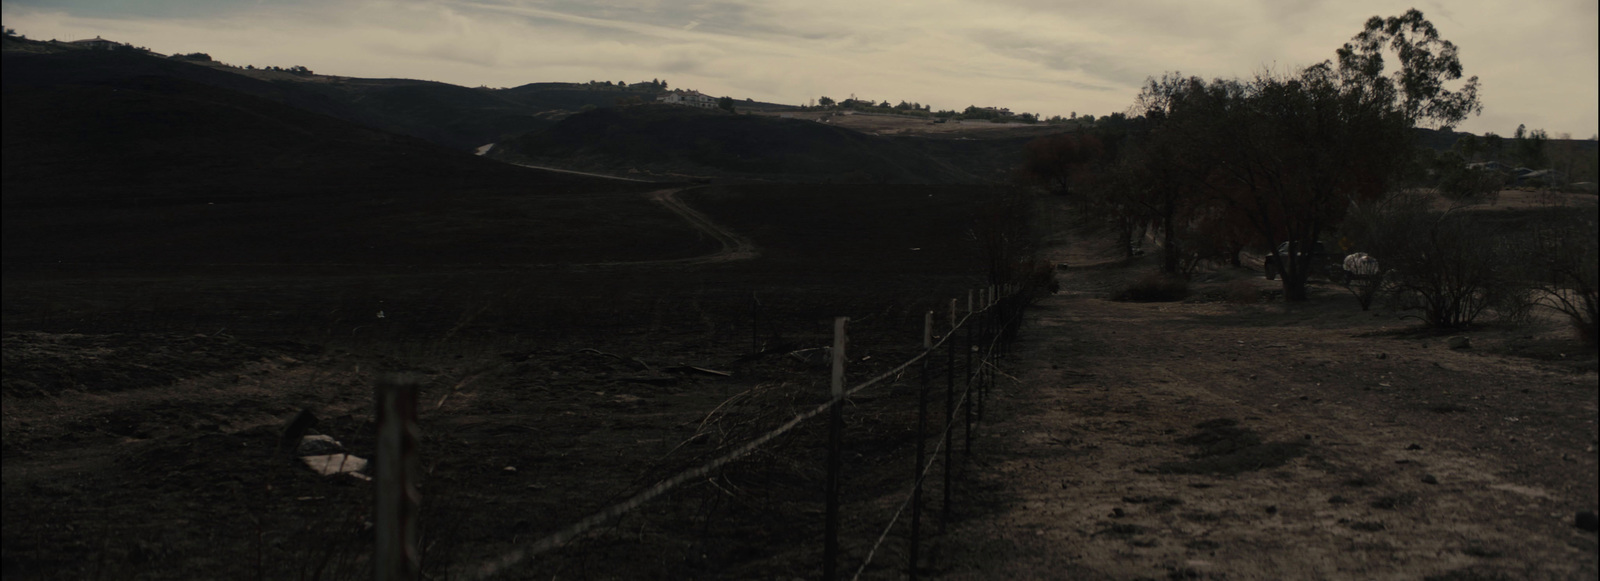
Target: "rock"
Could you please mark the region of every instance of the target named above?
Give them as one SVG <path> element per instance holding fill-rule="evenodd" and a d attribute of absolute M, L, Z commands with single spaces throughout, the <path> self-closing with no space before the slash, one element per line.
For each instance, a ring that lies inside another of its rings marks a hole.
<path fill-rule="evenodd" d="M 1426 484 L 1434 485 L 1438 484 L 1438 480 L 1434 475 L 1430 474 L 1425 474 L 1421 479 L 1422 482 Z"/>
<path fill-rule="evenodd" d="M 1409 445 L 1404 449 L 1409 450 L 1420 450 L 1423 448 L 1419 445 L 1414 443 Z"/>
<path fill-rule="evenodd" d="M 1448 338 L 1447 343 L 1448 347 L 1453 350 L 1462 350 L 1471 348 L 1471 343 L 1469 338 L 1465 336 L 1455 336 Z"/>
<path fill-rule="evenodd" d="M 1595 532 L 1600 531 L 1600 520 L 1597 520 L 1596 512 L 1586 511 L 1576 513 L 1574 520 L 1574 526 L 1581 529 L 1591 532 Z"/>
<path fill-rule="evenodd" d="M 307 435 L 302 437 L 297 448 L 298 454 L 302 456 L 327 455 L 343 452 L 342 444 L 330 436 L 324 435 Z"/>
<path fill-rule="evenodd" d="M 1270 515 L 1278 513 L 1278 508 L 1276 505 L 1272 505 L 1265 508 L 1266 513 Z"/>
<path fill-rule="evenodd" d="M 1119 518 L 1123 517 L 1127 513 L 1121 508 L 1114 508 L 1111 516 L 1115 518 Z"/>
<path fill-rule="evenodd" d="M 1381 352 L 1375 355 L 1376 360 L 1377 359 L 1382 360 L 1387 358 L 1387 353 Z"/>
<path fill-rule="evenodd" d="M 512 466 L 507 466 L 503 468 L 502 473 L 508 476 L 512 476 L 516 475 L 518 471 L 516 467 Z"/>

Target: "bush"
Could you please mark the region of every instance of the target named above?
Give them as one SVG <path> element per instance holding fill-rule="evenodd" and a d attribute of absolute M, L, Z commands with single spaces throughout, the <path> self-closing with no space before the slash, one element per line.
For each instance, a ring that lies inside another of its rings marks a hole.
<path fill-rule="evenodd" d="M 1519 262 L 1530 271 L 1523 275 L 1534 281 L 1539 304 L 1565 314 L 1584 342 L 1594 346 L 1600 338 L 1600 327 L 1596 324 L 1600 313 L 1600 224 L 1591 212 L 1564 212 L 1563 218 L 1537 227 L 1530 243 L 1526 247 L 1529 253 Z"/>
<path fill-rule="evenodd" d="M 1345 231 L 1357 244 L 1381 261 L 1386 272 L 1378 290 L 1388 295 L 1392 307 L 1404 310 L 1417 310 L 1428 325 L 1440 328 L 1467 328 L 1494 305 L 1514 305 L 1517 296 L 1526 296 L 1527 286 L 1513 267 L 1522 261 L 1512 237 L 1488 235 L 1482 223 L 1468 212 L 1432 212 L 1426 197 L 1401 194 L 1351 213 Z"/>
<path fill-rule="evenodd" d="M 1437 188 L 1441 195 L 1453 201 L 1464 202 L 1486 201 L 1492 204 L 1498 201 L 1499 190 L 1506 184 L 1506 177 L 1494 171 L 1461 167 L 1452 167 L 1441 174 Z"/>
<path fill-rule="evenodd" d="M 1491 309 L 1494 313 L 1497 322 L 1513 327 L 1521 327 L 1530 323 L 1533 319 L 1533 308 L 1540 304 L 1538 300 L 1534 289 L 1518 285 L 1496 295 L 1493 299 Z"/>
<path fill-rule="evenodd" d="M 1181 277 L 1159 274 L 1152 274 L 1132 283 L 1115 294 L 1111 300 L 1133 302 L 1169 302 L 1182 300 L 1188 296 L 1188 282 Z"/>

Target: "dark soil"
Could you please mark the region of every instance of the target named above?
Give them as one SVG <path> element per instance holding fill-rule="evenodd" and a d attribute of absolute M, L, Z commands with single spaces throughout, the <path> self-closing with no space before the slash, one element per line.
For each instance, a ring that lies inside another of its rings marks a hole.
<path fill-rule="evenodd" d="M 20 269 L 5 278 L 4 565 L 8 578 L 113 577 L 370 577 L 370 485 L 348 477 L 322 477 L 275 452 L 283 425 L 307 407 L 321 419 L 316 428 L 365 459 L 374 453 L 371 383 L 384 371 L 408 371 L 422 377 L 425 570 L 434 575 L 463 570 L 553 532 L 677 472 L 726 452 L 826 398 L 826 364 L 788 353 L 829 344 L 832 316 L 851 316 L 850 378 L 880 373 L 917 352 L 923 311 L 942 308 L 977 284 L 966 249 L 933 236 L 934 229 L 960 228 L 987 190 L 854 187 L 811 198 L 811 190 L 751 187 L 687 196 L 692 206 L 761 246 L 758 260 L 688 264 L 673 260 L 560 268 L 435 265 L 404 269 L 234 268 L 185 265 Z M 516 568 L 513 577 L 812 577 L 820 571 L 822 425 L 812 422 L 713 474 Z M 845 564 L 859 564 L 902 498 L 915 437 L 915 374 L 862 394 L 846 410 Z M 867 570 L 875 576 L 895 571 L 892 547 Z M 645 199 L 608 197 L 617 209 Z M 819 233 L 807 225 L 831 223 L 837 227 Z"/>

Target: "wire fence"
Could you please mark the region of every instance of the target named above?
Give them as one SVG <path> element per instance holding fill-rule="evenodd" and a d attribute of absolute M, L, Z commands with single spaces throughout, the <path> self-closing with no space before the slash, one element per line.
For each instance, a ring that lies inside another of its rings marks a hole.
<path fill-rule="evenodd" d="M 974 422 L 982 420 L 984 404 L 1017 329 L 1029 290 L 1013 286 L 997 286 L 969 291 L 964 314 L 957 298 L 949 301 L 949 327 L 936 337 L 934 311 L 925 311 L 921 350 L 896 366 L 847 388 L 844 384 L 849 337 L 847 317 L 835 318 L 830 399 L 789 417 L 785 422 L 707 461 L 663 479 L 637 493 L 532 542 L 525 543 L 492 558 L 454 568 L 452 578 L 485 579 L 500 575 L 536 556 L 562 546 L 691 481 L 702 478 L 733 462 L 745 457 L 810 420 L 826 414 L 829 418 L 823 575 L 825 580 L 839 579 L 840 458 L 843 435 L 842 408 L 847 401 L 873 387 L 898 382 L 914 365 L 920 368 L 915 460 L 908 491 L 851 576 L 858 580 L 874 560 L 895 527 L 910 508 L 910 530 L 905 571 L 911 579 L 918 579 L 922 539 L 923 494 L 928 477 L 943 458 L 943 494 L 941 530 L 950 513 L 954 434 L 961 427 L 965 454 L 970 457 Z M 944 349 L 945 403 L 941 426 L 929 432 L 929 403 L 935 377 L 934 362 Z M 403 563 L 389 570 L 415 572 L 416 547 L 400 543 L 379 544 L 376 563 Z M 414 415 L 380 415 L 379 433 L 415 433 Z M 407 523 L 411 517 L 409 512 L 403 516 L 375 515 L 378 523 Z M 376 531 L 383 538 L 414 538 L 414 532 Z M 414 446 L 390 452 L 395 459 L 416 453 Z M 386 425 L 383 417 L 414 423 L 401 427 Z M 956 358 L 957 343 L 963 343 L 963 357 Z M 390 510 L 414 510 L 414 505 L 396 506 Z M 957 392 L 957 368 L 961 368 L 961 389 Z M 413 489 L 395 493 L 415 498 Z M 930 435 L 934 442 L 931 455 L 926 448 Z M 382 554 L 386 546 L 395 554 Z"/>

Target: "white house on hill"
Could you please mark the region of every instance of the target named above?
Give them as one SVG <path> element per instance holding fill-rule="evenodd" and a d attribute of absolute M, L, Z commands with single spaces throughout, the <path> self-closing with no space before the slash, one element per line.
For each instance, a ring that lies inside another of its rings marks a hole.
<path fill-rule="evenodd" d="M 717 99 L 693 90 L 676 90 L 666 93 L 659 97 L 659 100 L 665 103 L 712 109 L 717 107 Z"/>
<path fill-rule="evenodd" d="M 114 41 L 103 39 L 98 36 L 92 39 L 87 39 L 71 41 L 67 44 L 93 49 L 107 50 L 122 46 L 122 44 Z"/>

